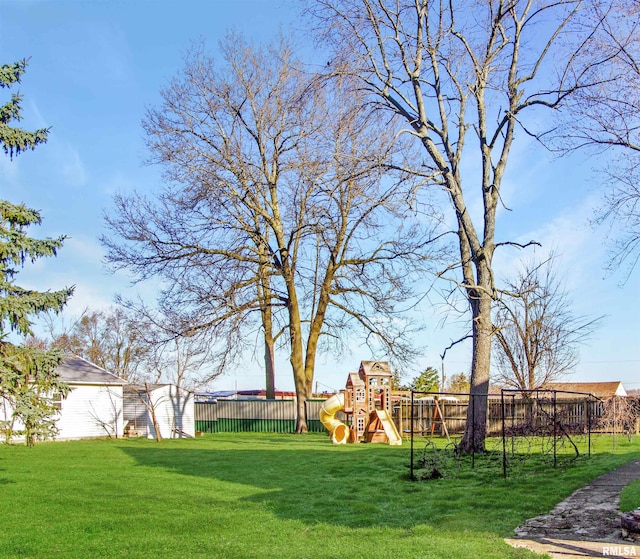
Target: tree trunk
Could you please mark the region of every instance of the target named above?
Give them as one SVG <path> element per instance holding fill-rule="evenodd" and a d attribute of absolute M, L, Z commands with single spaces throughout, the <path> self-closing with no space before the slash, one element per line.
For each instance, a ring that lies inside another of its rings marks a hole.
<path fill-rule="evenodd" d="M 490 377 L 490 366 L 492 335 L 492 324 L 491 315 L 492 299 L 489 293 L 482 290 L 470 290 L 469 297 L 472 311 L 473 339 L 472 370 L 469 405 L 467 409 L 467 415 L 465 432 L 459 448 L 464 452 L 477 452 L 482 453 L 486 452 L 485 442 L 487 425 L 489 381 Z"/>
<path fill-rule="evenodd" d="M 306 419 L 306 402 L 309 397 L 310 393 L 308 389 L 309 384 L 306 378 L 302 331 L 302 325 L 296 292 L 291 273 L 283 273 L 287 286 L 289 298 L 287 302 L 289 321 L 290 349 L 290 361 L 293 372 L 297 404 L 296 433 L 306 433 L 308 430 Z"/>
<path fill-rule="evenodd" d="M 265 297 L 262 311 L 262 320 L 264 332 L 264 347 L 266 397 L 268 399 L 275 399 L 275 351 L 274 347 L 275 343 L 273 332 L 272 310 L 269 304 L 269 299 Z M 267 293 L 270 298 L 270 291 L 266 285 L 263 289 L 263 293 Z"/>
<path fill-rule="evenodd" d="M 152 423 L 155 433 L 155 437 L 157 442 L 162 442 L 162 436 L 160 432 L 159 422 L 158 422 L 156 414 L 156 406 L 158 402 L 153 402 L 151 395 L 151 391 L 148 383 L 145 383 L 145 397 L 142 398 L 142 402 L 148 410 L 151 416 Z"/>
<path fill-rule="evenodd" d="M 275 341 L 273 333 L 273 323 L 272 298 L 273 296 L 271 288 L 269 255 L 265 245 L 261 240 L 268 242 L 268 234 L 264 233 L 265 239 L 256 239 L 256 245 L 260 259 L 260 263 L 258 269 L 258 296 L 261 302 L 261 313 L 264 336 L 265 351 L 264 355 L 265 361 L 265 377 L 266 399 L 275 399 Z M 257 215 L 255 221 L 256 229 L 260 230 L 261 224 Z"/>
<path fill-rule="evenodd" d="M 266 392 L 266 399 L 275 399 L 275 360 L 274 341 L 272 337 L 265 334 L 265 358 Z"/>
<path fill-rule="evenodd" d="M 306 403 L 311 393 L 307 389 L 307 382 L 301 384 L 300 386 L 296 381 L 296 404 L 297 408 L 296 427 L 295 432 L 296 434 L 307 433 L 308 429 L 306 413 Z"/>
<path fill-rule="evenodd" d="M 329 289 L 333 281 L 335 269 L 333 265 L 329 265 L 325 275 L 318 299 L 316 312 L 312 318 L 307 342 L 305 360 L 305 369 L 306 389 L 309 398 L 313 395 L 313 382 L 318 344 L 323 327 L 327 308 L 329 304 Z"/>
<path fill-rule="evenodd" d="M 294 382 L 296 393 L 297 408 L 296 427 L 295 431 L 297 434 L 308 432 L 306 413 L 306 401 L 310 398 L 309 384 L 306 378 L 301 348 L 299 352 L 292 349 L 291 358 L 291 362 L 294 374 Z"/>

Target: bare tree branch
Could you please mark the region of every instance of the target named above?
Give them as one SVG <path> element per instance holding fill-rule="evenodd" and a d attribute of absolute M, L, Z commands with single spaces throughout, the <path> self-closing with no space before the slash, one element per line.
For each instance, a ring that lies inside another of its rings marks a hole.
<path fill-rule="evenodd" d="M 217 343 L 226 364 L 259 332 L 263 333 L 267 372 L 273 371 L 275 350 L 287 350 L 298 398 L 298 431 L 306 430 L 304 401 L 311 396 L 317 353 L 325 338 L 334 348 L 351 333 L 363 334 L 381 351 L 409 356 L 408 329 L 393 319 L 396 307 L 415 299 L 415 280 L 429 270 L 439 250 L 437 232 L 439 217 L 416 192 L 423 178 L 406 170 L 417 167 L 405 136 L 388 136 L 389 126 L 376 120 L 349 75 L 322 79 L 301 70 L 285 42 L 264 51 L 247 44 L 234 34 L 222 44 L 223 63 L 218 65 L 200 48 L 188 55 L 184 69 L 162 93 L 163 105 L 149 111 L 144 124 L 151 163 L 162 165 L 167 184 L 163 191 L 147 199 L 137 195 L 115 198 L 117 211 L 106 217 L 113 236 L 104 240 L 112 266 L 134 272 L 136 279 L 161 278 L 167 285 L 157 306 L 186 331 L 208 333 Z"/>
<path fill-rule="evenodd" d="M 553 273 L 553 257 L 543 262 L 529 264 L 509 286 L 511 294 L 501 299 L 494 319 L 496 331 L 494 349 L 496 357 L 496 381 L 503 386 L 524 390 L 535 390 L 571 372 L 579 361 L 578 346 L 589 338 L 602 321 L 602 317 L 592 318 L 576 316 L 572 313 L 567 294 Z"/>

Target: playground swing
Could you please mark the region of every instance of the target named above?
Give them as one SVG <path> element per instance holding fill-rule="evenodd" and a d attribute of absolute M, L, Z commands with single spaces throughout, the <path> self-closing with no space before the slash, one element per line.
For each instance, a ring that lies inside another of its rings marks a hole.
<path fill-rule="evenodd" d="M 451 442 L 450 435 L 446 423 L 444 415 L 440 406 L 439 398 L 437 396 L 434 400 L 434 408 L 432 416 L 431 427 L 431 436 L 433 437 L 436 425 L 436 424 L 440 424 L 448 442 Z"/>

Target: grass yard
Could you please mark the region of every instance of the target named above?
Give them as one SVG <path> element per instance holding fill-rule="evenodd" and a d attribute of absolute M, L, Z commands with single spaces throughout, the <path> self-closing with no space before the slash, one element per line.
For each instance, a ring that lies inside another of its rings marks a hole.
<path fill-rule="evenodd" d="M 350 559 L 511 558 L 538 557 L 528 551 L 512 549 L 502 541 L 522 520 L 543 512 L 593 478 L 640 455 L 640 441 L 618 443 L 614 454 L 606 440 L 600 439 L 597 455 L 566 469 L 550 470 L 502 480 L 499 469 L 462 472 L 456 478 L 414 483 L 408 480 L 409 448 L 380 445 L 332 446 L 325 435 L 224 434 L 156 443 L 148 440 L 98 440 L 41 444 L 31 449 L 21 446 L 0 446 L 0 555 L 3 559 L 196 558 Z"/>
<path fill-rule="evenodd" d="M 633 509 L 640 508 L 640 480 L 636 480 L 628 485 L 621 494 L 620 499 L 620 510 L 625 512 Z"/>

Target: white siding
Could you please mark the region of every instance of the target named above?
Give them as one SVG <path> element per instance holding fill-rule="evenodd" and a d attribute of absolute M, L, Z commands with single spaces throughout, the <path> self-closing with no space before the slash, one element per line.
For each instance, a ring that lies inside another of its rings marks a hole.
<path fill-rule="evenodd" d="M 6 422 L 10 422 L 12 419 L 13 408 L 11 404 L 4 398 L 0 398 L 0 421 Z M 14 430 L 22 429 L 23 425 L 22 422 L 16 421 L 14 424 Z M 19 438 L 14 436 L 13 440 L 24 440 L 24 437 Z M 4 442 L 5 433 L 3 431 L 2 436 L 2 442 Z"/>
<path fill-rule="evenodd" d="M 188 391 L 180 389 L 174 385 L 167 385 L 151 391 L 151 400 L 155 410 L 156 418 L 162 438 L 180 438 L 186 436 L 195 437 L 194 402 L 193 395 Z M 149 421 L 149 437 L 155 437 L 155 431 L 151 421 Z"/>
<path fill-rule="evenodd" d="M 72 385 L 69 393 L 62 403 L 62 407 L 58 414 L 56 425 L 59 430 L 56 440 L 62 440 L 101 437 L 123 437 L 123 393 L 122 386 L 116 385 Z M 5 401 L 5 405 L 0 405 L 0 419 L 10 419 L 12 411 L 10 406 Z M 21 429 L 21 422 L 16 422 L 15 429 Z M 19 437 L 15 440 L 24 440 L 24 437 Z"/>
<path fill-rule="evenodd" d="M 616 396 L 623 397 L 627 397 L 628 395 L 622 383 L 620 383 L 614 395 Z"/>
<path fill-rule="evenodd" d="M 124 421 L 125 429 L 129 424 L 129 427 L 137 431 L 145 433 L 145 436 L 149 436 L 148 424 L 152 423 L 148 415 L 148 411 L 143 401 L 143 396 L 137 393 L 125 391 L 123 405 Z"/>
<path fill-rule="evenodd" d="M 58 439 L 74 439 L 92 437 L 121 437 L 123 433 L 123 393 L 122 386 L 115 385 L 107 386 L 75 385 L 63 401 L 57 425 L 59 430 Z"/>

